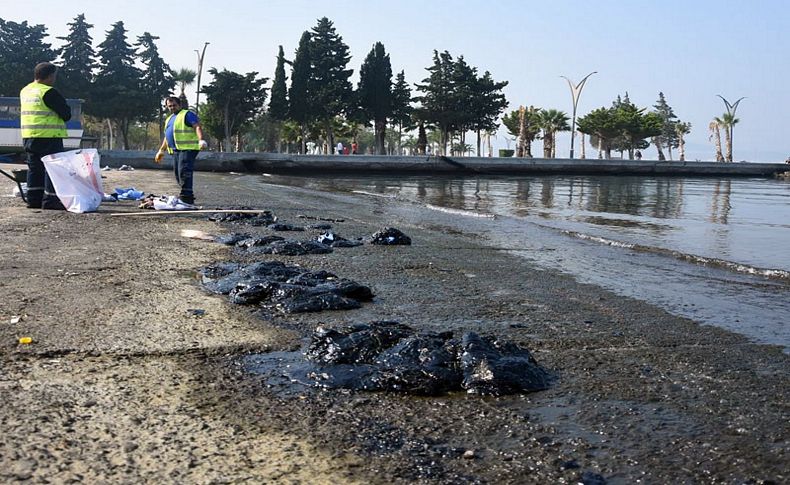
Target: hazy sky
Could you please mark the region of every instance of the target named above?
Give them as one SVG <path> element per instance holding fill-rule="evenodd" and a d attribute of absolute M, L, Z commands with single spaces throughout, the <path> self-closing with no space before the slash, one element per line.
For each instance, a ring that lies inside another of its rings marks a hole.
<path fill-rule="evenodd" d="M 790 21 L 790 2 L 783 0 L 561 0 L 547 1 L 409 0 L 347 0 L 321 1 L 293 0 L 229 0 L 221 2 L 135 0 L 121 3 L 93 0 L 41 0 L 34 2 L 0 0 L 0 19 L 46 25 L 53 45 L 61 45 L 55 37 L 68 33 L 67 23 L 82 12 L 91 25 L 95 46 L 103 40 L 112 23 L 123 20 L 131 43 L 145 31 L 159 37 L 159 51 L 172 68 L 188 67 L 196 70 L 197 50 L 209 41 L 203 68 L 225 68 L 242 73 L 254 71 L 272 79 L 278 46 L 283 45 L 287 58 L 292 58 L 302 32 L 313 27 L 319 17 L 328 16 L 350 48 L 355 75 L 374 42 L 381 41 L 390 55 L 394 73 L 403 70 L 411 83 L 423 80 L 435 49 L 461 55 L 481 72 L 490 71 L 494 79 L 510 81 L 505 91 L 511 110 L 523 104 L 572 112 L 571 93 L 563 75 L 576 81 L 595 70 L 581 94 L 578 116 L 602 106 L 609 107 L 616 96 L 627 92 L 636 106 L 652 108 L 661 90 L 679 118 L 692 123 L 692 132 L 687 137 L 687 159 L 713 160 L 715 151 L 708 139 L 709 120 L 725 111 L 717 93 L 732 101 L 745 96 L 736 113 L 741 122 L 735 126 L 734 153 L 735 160 L 782 161 L 790 155 L 790 130 L 786 119 L 790 113 L 790 94 L 785 86 L 790 80 Z M 558 156 L 568 156 L 570 133 L 561 133 L 558 140 Z M 501 129 L 495 145 L 506 148 L 506 133 Z M 645 151 L 646 158 L 656 157 L 652 146 Z M 542 145 L 538 141 L 532 148 L 539 154 Z M 596 153 L 588 147 L 588 158 Z"/>

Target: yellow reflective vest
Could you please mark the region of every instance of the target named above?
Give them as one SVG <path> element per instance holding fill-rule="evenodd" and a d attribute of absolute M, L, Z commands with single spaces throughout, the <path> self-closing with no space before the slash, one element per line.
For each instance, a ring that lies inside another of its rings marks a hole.
<path fill-rule="evenodd" d="M 165 126 L 168 126 L 170 120 L 173 116 L 177 117 L 175 119 L 173 128 L 174 132 L 175 147 L 170 147 L 168 143 L 168 153 L 173 153 L 173 149 L 182 150 L 198 150 L 200 149 L 198 136 L 194 127 L 191 127 L 186 124 L 187 109 L 183 109 L 174 115 L 171 114 L 165 121 Z"/>
<path fill-rule="evenodd" d="M 44 103 L 43 96 L 53 87 L 34 81 L 23 88 L 20 93 L 21 115 L 21 128 L 22 138 L 67 138 L 66 124 L 57 114 Z"/>

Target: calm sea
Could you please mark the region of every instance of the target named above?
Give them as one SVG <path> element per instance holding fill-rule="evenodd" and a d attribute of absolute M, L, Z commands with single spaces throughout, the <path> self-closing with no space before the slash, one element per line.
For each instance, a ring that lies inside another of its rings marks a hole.
<path fill-rule="evenodd" d="M 583 176 L 551 176 L 466 178 L 416 177 L 332 177 L 319 179 L 277 176 L 266 181 L 365 196 L 393 198 L 435 211 L 482 235 L 498 247 L 506 248 L 542 267 L 560 270 L 583 282 L 598 284 L 615 292 L 654 303 L 671 312 L 746 335 L 756 342 L 778 344 L 790 349 L 790 235 L 790 182 L 770 179 Z"/>

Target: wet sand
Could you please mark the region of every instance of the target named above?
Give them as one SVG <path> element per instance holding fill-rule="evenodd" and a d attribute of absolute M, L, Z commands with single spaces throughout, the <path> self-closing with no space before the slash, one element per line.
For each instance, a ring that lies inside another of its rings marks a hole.
<path fill-rule="evenodd" d="M 431 212 L 384 198 L 272 186 L 259 190 L 259 177 L 197 173 L 197 202 L 207 207 L 249 206 L 273 211 L 284 223 L 307 224 L 296 215 L 345 220 L 332 225 L 335 232 L 347 238 L 368 236 L 384 225 L 396 226 L 412 238 L 413 246 L 338 248 L 332 254 L 294 257 L 259 256 L 332 272 L 371 286 L 378 297 L 358 310 L 285 316 L 255 313 L 202 291 L 194 271 L 214 261 L 250 261 L 221 245 L 179 236 L 184 228 L 218 234 L 235 229 L 194 216 L 111 217 L 110 212 L 136 211 L 134 202 L 103 205 L 99 213 L 82 215 L 26 210 L 19 199 L 0 198 L 0 435 L 0 480 L 113 482 L 442 483 L 611 483 L 782 483 L 788 481 L 788 357 L 780 348 L 750 343 L 743 337 L 667 314 L 659 309 L 530 265 L 528 261 L 491 246 L 463 229 L 463 216 Z M 552 389 L 527 395 L 486 398 L 462 394 L 434 397 L 319 390 L 279 383 L 241 369 L 248 354 L 297 351 L 315 326 L 396 319 L 425 331 L 474 331 L 506 338 L 525 346 L 558 377 Z M 128 185 L 156 194 L 175 191 L 170 172 L 138 170 L 133 172 L 105 172 L 105 190 Z M 239 226 L 235 230 L 268 235 L 268 229 Z M 16 343 L 23 335 L 34 339 L 30 346 Z M 278 234 L 306 239 L 311 232 Z M 11 192 L 10 180 L 0 192 Z"/>

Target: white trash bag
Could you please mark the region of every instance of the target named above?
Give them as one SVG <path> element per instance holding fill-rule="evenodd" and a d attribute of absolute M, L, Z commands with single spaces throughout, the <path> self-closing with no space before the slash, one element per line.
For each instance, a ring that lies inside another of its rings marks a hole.
<path fill-rule="evenodd" d="M 96 149 L 81 149 L 57 153 L 42 158 L 43 163 L 61 202 L 69 212 L 79 213 L 96 211 L 101 203 L 104 195 L 102 187 L 100 171 L 100 155 Z"/>

